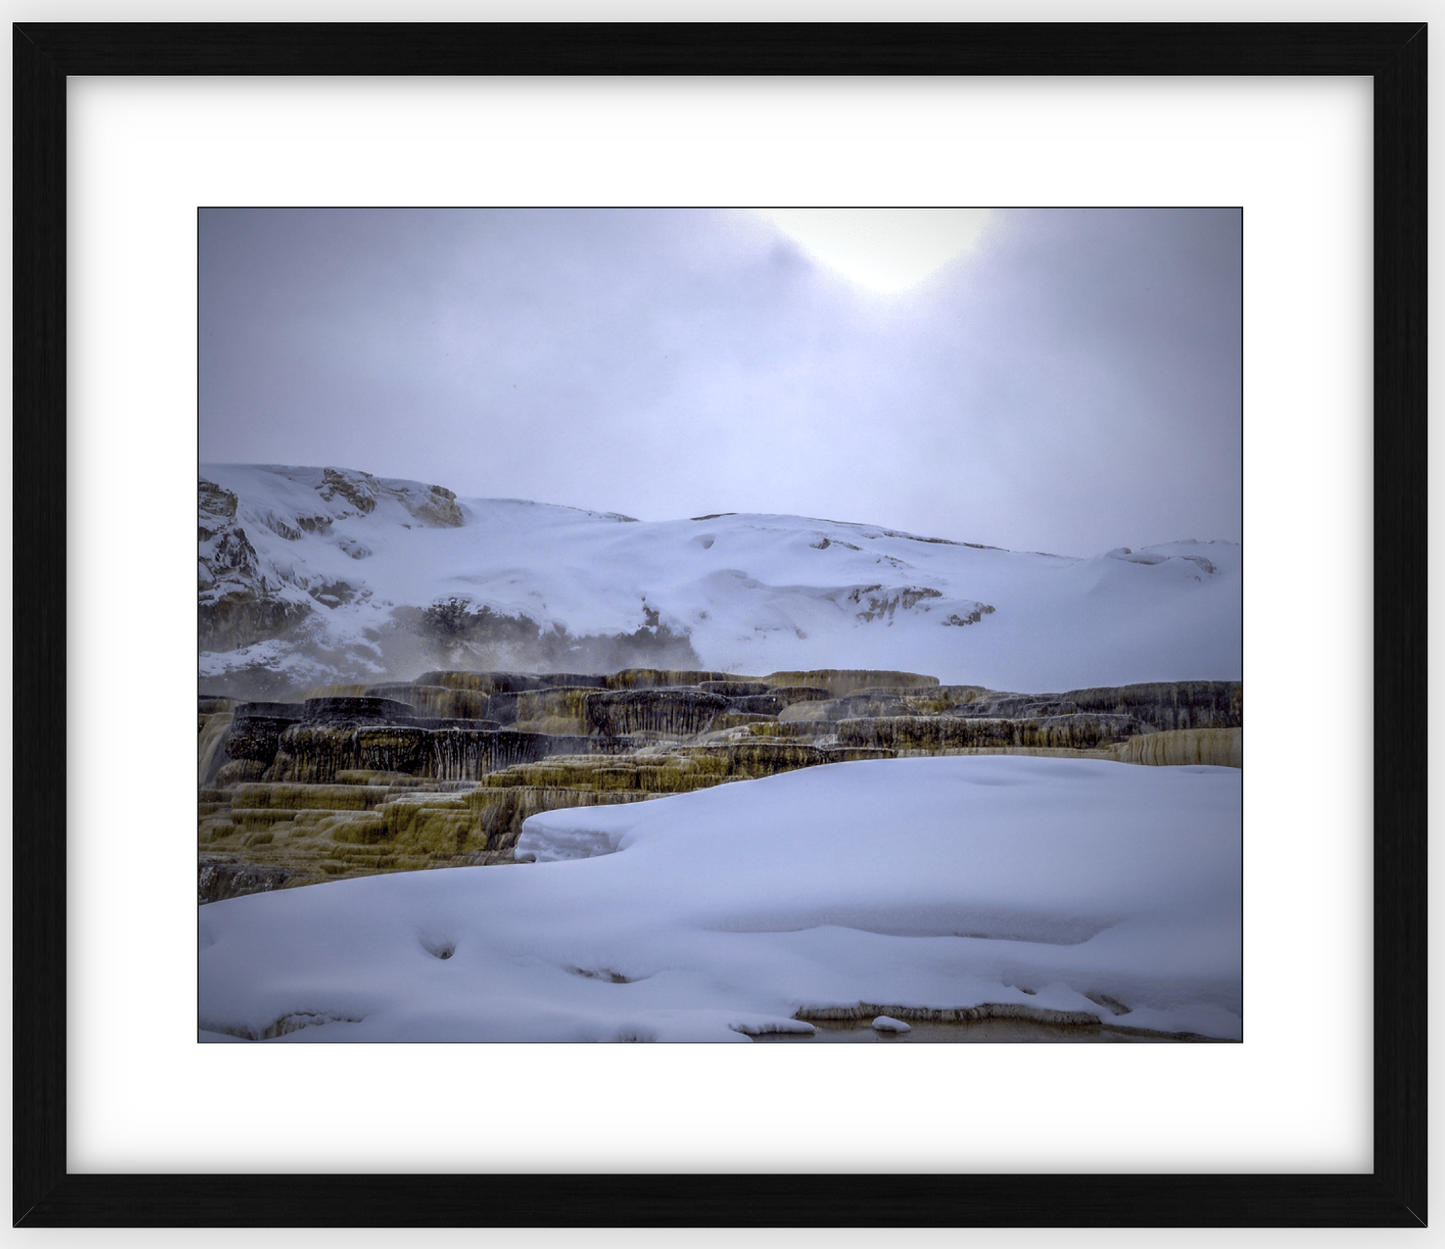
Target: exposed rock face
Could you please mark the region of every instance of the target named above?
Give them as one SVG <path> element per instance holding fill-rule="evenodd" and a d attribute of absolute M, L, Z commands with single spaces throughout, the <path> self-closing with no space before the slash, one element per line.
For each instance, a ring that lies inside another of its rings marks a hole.
<path fill-rule="evenodd" d="M 304 717 L 304 704 L 270 703 L 243 703 L 236 708 L 226 749 L 232 760 L 253 760 L 267 765 L 275 758 L 282 733 Z"/>
<path fill-rule="evenodd" d="M 1209 681 L 1140 684 L 1114 688 L 1101 688 L 1070 691 L 1061 697 L 1082 710 L 1133 715 L 1143 723 L 1159 730 L 1199 728 L 1242 728 L 1242 686 L 1240 682 Z"/>
<path fill-rule="evenodd" d="M 1014 748 L 1088 750 L 1125 741 L 1140 730 L 1139 722 L 1129 717 L 1081 713 L 1032 719 L 894 716 L 842 720 L 836 725 L 838 741 L 848 745 L 886 747 L 902 752 L 934 754 L 952 750 L 970 750 L 982 748 Z"/>
<path fill-rule="evenodd" d="M 288 636 L 310 613 L 310 608 L 301 604 L 263 597 L 256 589 L 237 584 L 237 578 L 218 578 L 203 589 L 204 599 L 198 605 L 198 639 L 201 650 L 233 650 L 266 640 Z"/>
<path fill-rule="evenodd" d="M 311 692 L 304 702 L 238 704 L 208 694 L 200 699 L 200 900 L 378 872 L 509 862 L 521 825 L 532 814 L 571 806 L 631 802 L 836 762 L 946 753 L 1039 753 L 1140 763 L 1242 766 L 1242 690 L 1239 682 L 1177 682 L 1030 695 L 939 683 L 913 673 L 827 671 L 725 681 L 698 671 L 633 670 L 610 675 L 432 671 L 413 684 L 335 686 Z"/>
<path fill-rule="evenodd" d="M 303 721 L 308 724 L 319 725 L 366 724 L 391 725 L 412 724 L 416 718 L 415 709 L 409 704 L 385 698 L 363 696 L 357 697 L 309 697 L 304 704 Z"/>
<path fill-rule="evenodd" d="M 464 523 L 464 517 L 456 501 L 455 493 L 438 485 L 432 485 L 428 496 L 420 500 L 408 500 L 408 509 L 415 518 L 423 524 L 432 527 L 461 527 Z"/>
<path fill-rule="evenodd" d="M 228 650 L 286 634 L 310 613 L 306 605 L 273 597 L 259 570 L 256 551 L 236 518 L 238 498 L 214 483 L 201 479 L 198 484 L 199 506 L 198 624 L 200 650 Z"/>
<path fill-rule="evenodd" d="M 592 693 L 587 698 L 586 708 L 588 721 L 598 733 L 613 736 L 641 733 L 654 733 L 674 738 L 689 737 L 706 730 L 716 715 L 729 709 L 730 700 L 722 695 L 712 694 L 700 690 L 645 688 Z"/>
<path fill-rule="evenodd" d="M 253 893 L 270 891 L 282 887 L 291 875 L 283 868 L 250 866 L 222 862 L 201 860 L 198 876 L 199 903 L 203 904 Z"/>
<path fill-rule="evenodd" d="M 381 479 L 367 473 L 331 468 L 266 470 L 273 489 L 254 494 L 255 472 L 243 473 L 234 481 L 217 465 L 214 471 L 229 487 L 203 476 L 198 479 L 199 558 L 198 573 L 199 644 L 202 654 L 217 656 L 240 652 L 261 642 L 286 642 L 286 649 L 305 653 L 316 671 L 351 667 L 353 658 L 330 634 L 332 611 L 368 602 L 374 592 L 364 567 L 338 579 L 332 559 L 316 558 L 321 546 L 365 562 L 373 552 L 358 536 L 356 525 L 367 517 L 373 529 L 444 529 L 464 526 L 465 515 L 453 492 L 440 486 Z M 229 691 L 255 698 L 269 693 L 294 694 L 293 678 L 271 670 L 270 655 L 216 665 L 237 675 L 220 677 Z M 297 548 L 294 555 L 279 552 L 272 535 Z M 369 637 L 375 641 L 386 633 L 373 630 Z"/>
<path fill-rule="evenodd" d="M 434 527 L 461 527 L 465 522 L 454 492 L 433 484 L 420 490 L 386 482 L 364 472 L 326 468 L 317 492 L 322 502 L 331 503 L 338 498 L 364 515 L 372 514 L 380 498 L 389 497 L 397 499 L 419 523 Z M 310 518 L 312 530 L 329 523 L 325 517 Z"/>
<path fill-rule="evenodd" d="M 279 735 L 275 756 L 263 775 L 267 781 L 330 785 L 340 772 L 352 771 L 394 773 L 441 781 L 473 781 L 490 772 L 557 753 L 599 752 L 607 753 L 625 749 L 629 743 L 607 739 L 526 732 L 497 728 L 451 727 L 439 720 L 438 727 L 409 722 L 386 724 L 326 723 L 300 723 L 289 726 Z"/>

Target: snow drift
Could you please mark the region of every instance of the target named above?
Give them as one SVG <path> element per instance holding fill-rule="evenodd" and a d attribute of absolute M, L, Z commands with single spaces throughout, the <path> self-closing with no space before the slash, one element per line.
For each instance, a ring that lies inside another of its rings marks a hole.
<path fill-rule="evenodd" d="M 808 1030 L 797 1014 L 871 1006 L 955 1010 L 984 1006 L 1104 1017 L 1139 1028 L 1241 1037 L 1241 773 L 1211 766 L 1142 768 L 1120 763 L 1019 757 L 945 757 L 836 764 L 632 805 L 551 812 L 526 821 L 517 853 L 531 864 L 379 876 L 217 902 L 200 910 L 200 1022 L 204 1039 L 487 1041 L 736 1040 L 768 1030 Z"/>

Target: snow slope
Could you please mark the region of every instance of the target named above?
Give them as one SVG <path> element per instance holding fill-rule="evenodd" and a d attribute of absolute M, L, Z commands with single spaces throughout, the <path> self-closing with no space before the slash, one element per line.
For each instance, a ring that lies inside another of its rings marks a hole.
<path fill-rule="evenodd" d="M 377 876 L 218 902 L 200 910 L 200 1017 L 203 1039 L 278 1035 L 286 1041 L 475 1040 L 742 1040 L 748 1032 L 798 1029 L 794 1011 L 865 1004 L 946 1009 L 993 1003 L 1089 1013 L 1113 1021 L 1104 996 L 1129 1009 L 1118 1024 L 1231 1038 L 1241 1037 L 1241 772 L 1211 767 L 1152 768 L 1106 762 L 1019 757 L 945 757 L 836 764 L 632 805 L 552 812 L 527 821 L 518 853 L 533 864 Z"/>
<path fill-rule="evenodd" d="M 576 635 L 632 632 L 654 611 L 660 624 L 688 637 L 702 667 L 744 674 L 827 667 L 902 669 L 999 689 L 1043 691 L 1148 680 L 1241 678 L 1241 548 L 1236 544 L 1185 542 L 1083 558 L 1014 552 L 906 534 L 875 525 L 756 514 L 634 523 L 616 515 L 506 499 L 461 499 L 422 484 L 379 479 L 351 471 L 206 464 L 199 475 L 238 500 L 229 529 L 203 524 L 201 601 L 216 600 L 223 586 L 244 581 L 257 596 L 289 604 L 305 621 L 284 636 L 201 654 L 201 677 L 216 678 L 253 667 L 295 671 L 298 682 L 408 680 L 439 659 L 396 647 L 397 608 L 422 608 L 454 598 Z M 237 527 L 255 551 L 255 570 L 218 567 L 217 549 Z"/>

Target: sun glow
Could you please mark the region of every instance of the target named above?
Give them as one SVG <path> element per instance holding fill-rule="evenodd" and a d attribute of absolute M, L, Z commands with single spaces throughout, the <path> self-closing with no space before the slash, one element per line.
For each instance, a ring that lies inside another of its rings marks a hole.
<path fill-rule="evenodd" d="M 816 260 L 870 290 L 890 295 L 917 284 L 957 257 L 973 249 L 989 221 L 989 209 L 937 208 L 813 208 L 757 210 Z"/>

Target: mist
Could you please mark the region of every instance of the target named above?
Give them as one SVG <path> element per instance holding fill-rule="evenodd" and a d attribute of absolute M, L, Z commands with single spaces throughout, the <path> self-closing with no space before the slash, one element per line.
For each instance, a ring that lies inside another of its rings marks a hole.
<path fill-rule="evenodd" d="M 1237 210 L 994 210 L 971 245 L 922 281 L 895 293 L 872 290 L 816 257 L 765 216 L 741 210 L 204 210 L 200 213 L 200 444 L 202 461 L 338 466 L 442 485 L 463 497 L 524 498 L 660 520 L 725 512 L 764 512 L 884 524 L 927 536 L 1078 556 L 1187 538 L 1241 540 L 1241 213 Z"/>

